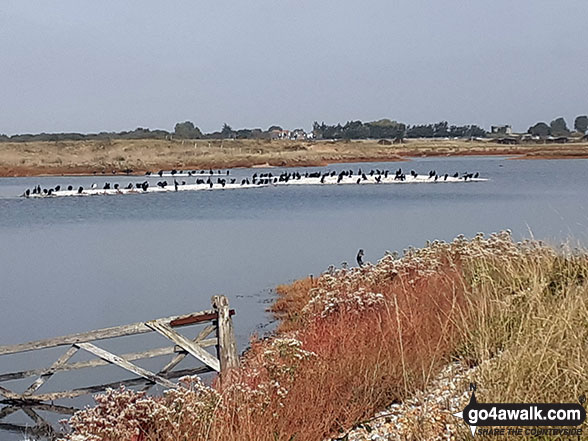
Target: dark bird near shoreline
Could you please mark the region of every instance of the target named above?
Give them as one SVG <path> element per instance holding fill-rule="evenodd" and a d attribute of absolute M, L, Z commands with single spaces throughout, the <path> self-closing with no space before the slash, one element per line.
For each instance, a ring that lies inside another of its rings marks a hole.
<path fill-rule="evenodd" d="M 363 249 L 359 249 L 359 250 L 356 257 L 357 262 L 360 267 L 362 267 L 364 263 L 363 260 L 364 253 Z"/>

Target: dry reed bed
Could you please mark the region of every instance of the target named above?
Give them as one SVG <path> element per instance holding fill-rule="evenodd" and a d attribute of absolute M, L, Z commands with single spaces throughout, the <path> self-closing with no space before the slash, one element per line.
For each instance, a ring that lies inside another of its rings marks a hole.
<path fill-rule="evenodd" d="M 479 384 L 479 401 L 573 401 L 588 390 L 588 373 L 584 357 L 588 354 L 588 259 L 584 253 L 553 249 L 536 241 L 513 242 L 508 231 L 485 238 L 481 234 L 470 240 L 460 236 L 450 243 L 434 242 L 421 249 L 406 249 L 403 258 L 388 254 L 376 264 L 352 269 L 332 269 L 315 280 L 306 279 L 278 289 L 279 297 L 271 309 L 282 321 L 275 336 L 261 340 L 253 339 L 240 368 L 226 374 L 209 390 L 196 379 L 185 378 L 187 388 L 167 392 L 163 398 L 152 398 L 127 390 L 110 392 L 98 398 L 97 406 L 77 413 L 70 422 L 75 431 L 72 440 L 126 440 L 173 441 L 181 440 L 316 441 L 342 433 L 392 403 L 402 401 L 428 386 L 447 363 L 458 361 L 467 366 L 478 366 L 475 379 Z M 405 436 L 411 439 L 439 439 L 447 435 L 447 426 L 425 430 L 415 421 L 413 432 Z M 460 437 L 467 433 L 464 428 L 451 435 Z"/>

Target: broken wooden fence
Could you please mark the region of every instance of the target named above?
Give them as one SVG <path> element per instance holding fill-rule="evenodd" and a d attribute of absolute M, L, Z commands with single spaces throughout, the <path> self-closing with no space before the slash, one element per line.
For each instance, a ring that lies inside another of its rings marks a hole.
<path fill-rule="evenodd" d="M 145 385 L 145 390 L 156 384 L 170 389 L 178 386 L 172 380 L 188 375 L 194 375 L 210 372 L 219 372 L 238 366 L 238 357 L 232 321 L 234 310 L 230 310 L 227 298 L 223 296 L 212 296 L 213 309 L 193 313 L 69 335 L 61 337 L 7 346 L 0 346 L 0 356 L 59 347 L 67 347 L 66 351 L 53 363 L 48 367 L 0 374 L 0 403 L 7 406 L 0 409 L 0 420 L 18 410 L 22 410 L 40 427 L 44 422 L 34 409 L 49 410 L 45 407 L 53 405 L 54 400 L 76 397 L 118 387 L 122 385 L 129 386 Z M 57 372 L 70 371 L 107 365 L 117 365 L 135 376 L 127 380 L 54 392 L 38 393 L 39 389 Z M 117 355 L 100 347 L 96 342 L 126 336 L 150 333 L 155 332 L 171 341 L 174 345 L 145 351 L 128 353 Z M 153 358 L 170 355 L 171 359 L 158 372 L 153 372 L 136 365 L 133 361 Z M 194 339 L 190 339 L 176 332 L 175 328 L 209 323 Z M 1 384 L 10 381 L 19 380 L 35 377 L 34 381 L 22 392 L 13 391 Z M 203 365 L 194 369 L 173 370 L 186 356 L 192 356 Z M 96 357 L 89 361 L 68 362 L 80 349 Z M 216 356 L 204 349 L 216 345 Z M 58 410 L 69 409 L 56 406 Z M 7 425 L 0 422 L 0 428 Z"/>

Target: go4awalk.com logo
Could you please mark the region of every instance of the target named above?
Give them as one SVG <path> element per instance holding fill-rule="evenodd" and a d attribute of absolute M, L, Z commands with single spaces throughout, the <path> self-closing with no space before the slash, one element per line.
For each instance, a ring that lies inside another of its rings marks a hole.
<path fill-rule="evenodd" d="M 482 427 L 481 432 L 486 435 L 574 436 L 582 436 L 582 428 L 578 427 L 586 420 L 586 411 L 582 405 L 585 401 L 585 397 L 581 397 L 578 403 L 479 403 L 476 399 L 475 392 L 476 388 L 475 384 L 470 384 L 472 394 L 469 403 L 462 411 L 452 415 L 463 419 L 465 423 L 469 425 L 472 435 L 475 436 L 478 427 Z M 495 428 L 487 428 L 491 426 Z"/>

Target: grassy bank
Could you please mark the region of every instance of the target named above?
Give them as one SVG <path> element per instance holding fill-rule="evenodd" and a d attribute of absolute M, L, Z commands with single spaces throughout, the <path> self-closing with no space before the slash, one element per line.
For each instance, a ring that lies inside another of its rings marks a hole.
<path fill-rule="evenodd" d="M 304 279 L 278 289 L 279 297 L 271 309 L 282 321 L 274 337 L 253 341 L 250 350 L 243 356 L 240 368 L 224 375 L 211 391 L 194 379 L 185 379 L 187 388 L 167 392 L 163 398 L 153 399 L 131 391 L 112 391 L 98 398 L 97 407 L 80 412 L 70 421 L 76 432 L 75 439 L 174 441 L 178 440 L 313 441 L 339 436 L 393 402 L 402 402 L 429 385 L 449 362 L 457 362 L 467 367 L 476 366 L 471 379 L 479 383 L 478 400 L 490 402 L 572 402 L 588 390 L 588 369 L 585 357 L 588 352 L 588 257 L 585 253 L 553 249 L 537 242 L 514 243 L 507 232 L 484 238 L 481 234 L 470 240 L 460 237 L 450 243 L 434 242 L 421 249 L 410 249 L 400 258 L 389 254 L 375 264 L 361 268 L 333 270 L 314 279 Z M 440 439 L 448 429 L 458 439 L 471 436 L 463 423 L 451 427 L 414 421 L 407 439 Z"/>
<path fill-rule="evenodd" d="M 588 158 L 588 143 L 576 142 L 568 144 L 544 144 L 501 145 L 493 142 L 482 142 L 462 140 L 407 140 L 402 144 L 383 145 L 373 140 L 358 141 L 316 142 L 277 140 L 154 140 L 77 141 L 0 143 L 0 176 L 67 175 L 101 173 L 111 174 L 132 170 L 134 174 L 143 174 L 148 171 L 179 169 L 195 169 L 247 167 L 268 165 L 275 166 L 307 166 L 343 162 L 382 161 L 396 161 L 412 156 L 496 155 L 515 155 L 522 158 Z"/>

